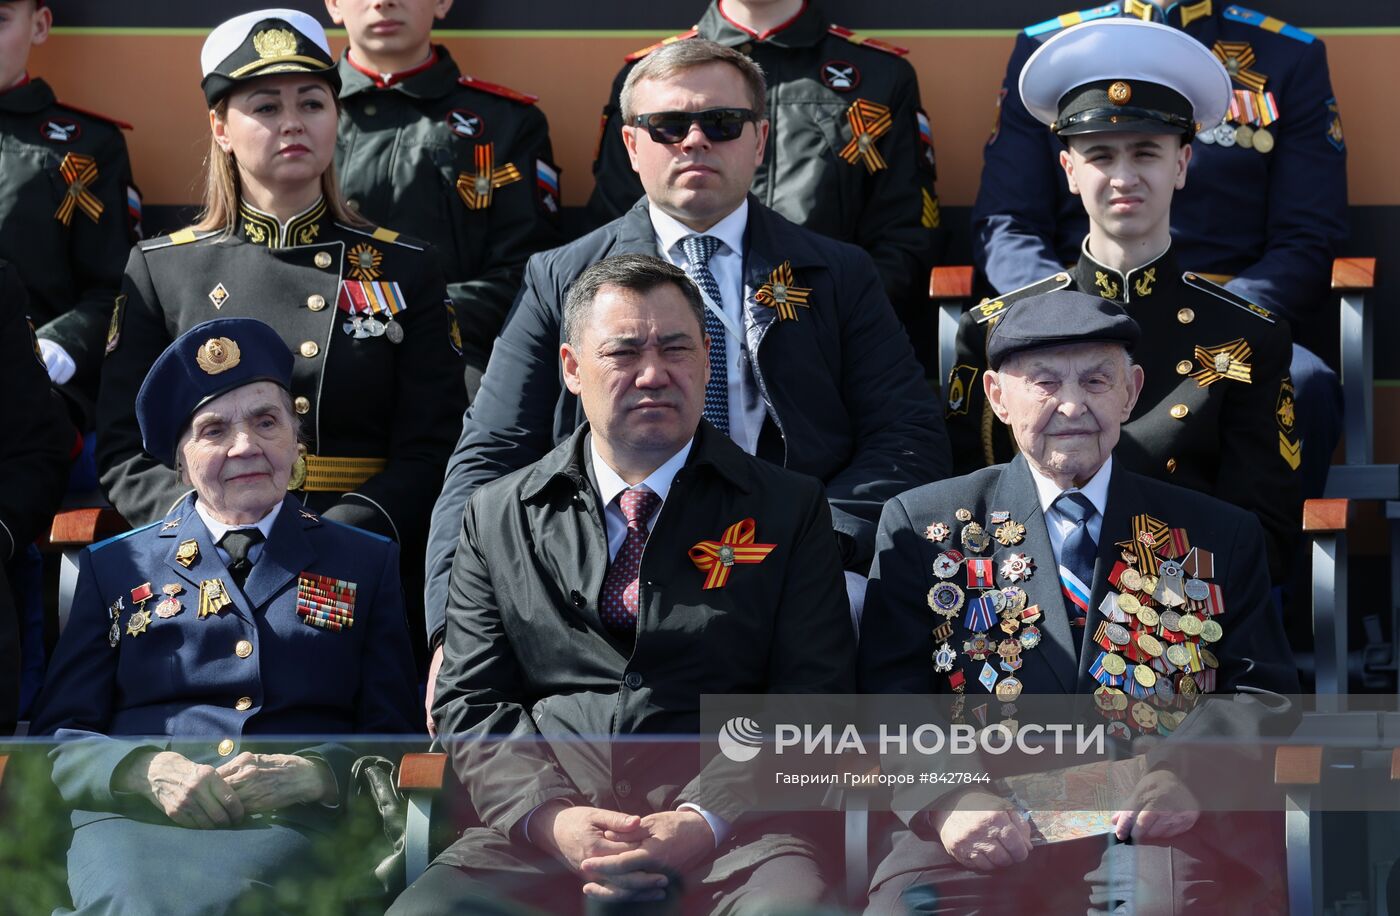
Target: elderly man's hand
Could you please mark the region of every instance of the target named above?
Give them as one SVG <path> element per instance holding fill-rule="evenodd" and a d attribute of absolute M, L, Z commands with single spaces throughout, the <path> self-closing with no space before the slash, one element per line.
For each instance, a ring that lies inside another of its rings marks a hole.
<path fill-rule="evenodd" d="M 947 808 L 929 812 L 930 822 L 948 854 L 965 867 L 985 872 L 1023 862 L 1032 851 L 1030 825 L 1014 812 L 1005 800 L 991 794 L 974 790 L 960 794 Z"/>
<path fill-rule="evenodd" d="M 425 701 L 424 705 L 427 731 L 431 737 L 436 737 L 437 733 L 436 724 L 432 715 L 432 709 L 435 698 L 437 677 L 443 660 L 443 646 L 439 645 L 433 651 L 427 676 Z"/>
<path fill-rule="evenodd" d="M 130 759 L 116 775 L 116 782 L 121 790 L 142 795 L 179 826 L 204 829 L 222 827 L 237 823 L 244 817 L 245 808 L 237 793 L 211 766 L 195 763 L 182 755 L 171 751 L 140 754 Z"/>
<path fill-rule="evenodd" d="M 337 792 L 334 778 L 325 764 L 309 758 L 284 754 L 259 754 L 243 752 L 216 768 L 218 774 L 235 792 L 247 812 L 270 812 L 301 803 L 331 803 L 336 800 Z"/>
<path fill-rule="evenodd" d="M 1121 841 L 1131 839 L 1136 842 L 1169 838 L 1186 832 L 1194 826 L 1199 817 L 1199 802 L 1194 795 L 1173 773 L 1163 770 L 1148 772 L 1138 783 L 1126 809 L 1115 812 L 1111 817 L 1117 839 Z"/>
<path fill-rule="evenodd" d="M 535 812 L 529 823 L 529 835 L 533 844 L 562 860 L 572 871 L 579 872 L 582 862 L 593 857 L 612 855 L 636 848 L 637 843 L 609 839 L 610 835 L 629 834 L 637 829 L 641 822 L 639 817 L 605 809 L 583 806 L 568 806 L 561 802 L 555 801 L 546 803 Z"/>
<path fill-rule="evenodd" d="M 715 835 L 704 817 L 694 810 L 683 809 L 656 813 L 643 817 L 635 830 L 609 832 L 608 839 L 637 844 L 637 848 L 613 855 L 591 858 L 582 862 L 581 873 L 588 880 L 583 889 L 586 895 L 607 899 L 659 900 L 669 879 L 666 875 L 683 873 L 715 851 Z"/>

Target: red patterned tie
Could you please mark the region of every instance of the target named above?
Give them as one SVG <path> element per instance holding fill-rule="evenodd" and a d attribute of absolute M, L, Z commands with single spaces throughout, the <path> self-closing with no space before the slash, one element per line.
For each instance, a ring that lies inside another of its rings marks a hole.
<path fill-rule="evenodd" d="M 638 580 L 641 559 L 648 535 L 647 521 L 661 503 L 660 496 L 648 490 L 628 488 L 619 495 L 619 505 L 628 527 L 624 541 L 610 564 L 603 584 L 601 600 L 602 618 L 605 625 L 617 633 L 634 634 L 638 610 Z"/>

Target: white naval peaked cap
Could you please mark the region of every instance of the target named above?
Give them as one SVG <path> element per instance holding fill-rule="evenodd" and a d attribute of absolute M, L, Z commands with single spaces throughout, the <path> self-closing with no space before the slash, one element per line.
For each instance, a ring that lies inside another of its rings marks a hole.
<path fill-rule="evenodd" d="M 202 48 L 200 59 L 202 77 L 214 72 L 222 62 L 242 46 L 249 37 L 251 31 L 260 22 L 270 19 L 281 19 L 319 47 L 328 57 L 332 56 L 324 30 L 318 21 L 305 12 L 283 8 L 272 8 L 252 11 L 224 21 L 209 34 Z"/>

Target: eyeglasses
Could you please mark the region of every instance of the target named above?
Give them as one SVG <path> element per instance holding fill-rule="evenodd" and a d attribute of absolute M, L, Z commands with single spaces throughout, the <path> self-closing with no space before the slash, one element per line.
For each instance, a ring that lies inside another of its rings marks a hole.
<path fill-rule="evenodd" d="M 652 140 L 658 143 L 671 144 L 682 142 L 688 134 L 693 124 L 698 124 L 706 138 L 713 142 L 724 142 L 736 139 L 742 134 L 745 124 L 750 122 L 757 123 L 759 119 L 755 111 L 744 108 L 716 108 L 699 111 L 670 111 L 641 114 L 634 117 L 634 126 L 646 128 Z"/>

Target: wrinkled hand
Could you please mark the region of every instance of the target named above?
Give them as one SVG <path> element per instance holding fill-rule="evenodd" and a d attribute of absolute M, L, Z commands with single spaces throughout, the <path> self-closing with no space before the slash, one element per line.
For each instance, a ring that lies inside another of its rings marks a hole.
<path fill-rule="evenodd" d="M 960 794 L 948 808 L 930 812 L 930 822 L 948 854 L 963 866 L 982 872 L 987 872 L 1025 861 L 1032 849 L 1030 825 L 1012 810 L 1005 800 L 991 794 L 974 790 Z"/>
<path fill-rule="evenodd" d="M 638 829 L 641 822 L 639 817 L 605 809 L 583 806 L 566 806 L 558 802 L 547 803 L 536 811 L 529 824 L 529 834 L 534 845 L 560 858 L 573 872 L 579 872 L 583 862 L 593 857 L 613 855 L 635 848 L 636 844 L 608 838 L 610 834 L 614 836 L 630 833 Z"/>
<path fill-rule="evenodd" d="M 122 776 L 122 789 L 144 796 L 179 826 L 206 829 L 227 826 L 241 821 L 246 811 L 237 793 L 211 766 L 196 763 L 175 752 L 163 751 L 134 757 Z"/>
<path fill-rule="evenodd" d="M 1186 832 L 1194 826 L 1200 815 L 1199 802 L 1194 795 L 1173 773 L 1163 770 L 1148 772 L 1138 783 L 1126 809 L 1115 812 L 1111 817 L 1118 841 L 1131 839 L 1135 842 L 1169 838 Z"/>
<path fill-rule="evenodd" d="M 333 802 L 336 798 L 336 785 L 328 767 L 312 759 L 288 754 L 258 754 L 243 752 L 216 768 L 217 773 L 236 793 L 244 809 L 250 813 L 275 811 L 299 803 Z"/>
<path fill-rule="evenodd" d="M 432 709 L 435 697 L 437 677 L 443 660 L 443 648 L 440 644 L 433 652 L 427 676 L 426 686 L 425 711 L 427 731 L 431 737 L 436 737 L 437 733 L 436 724 L 432 715 Z"/>
<path fill-rule="evenodd" d="M 642 818 L 636 829 L 629 831 L 609 831 L 607 839 L 634 845 L 633 849 L 615 854 L 590 858 L 582 863 L 580 873 L 588 880 L 583 889 L 586 895 L 607 899 L 651 900 L 661 899 L 669 882 L 668 874 L 680 874 L 714 852 L 716 837 L 706 820 L 696 810 L 684 809 L 655 813 Z"/>

